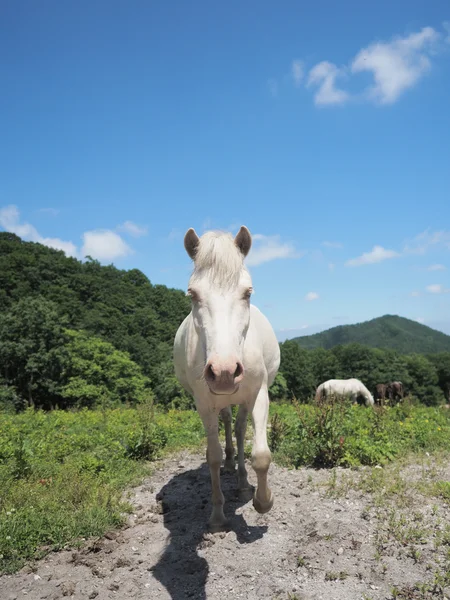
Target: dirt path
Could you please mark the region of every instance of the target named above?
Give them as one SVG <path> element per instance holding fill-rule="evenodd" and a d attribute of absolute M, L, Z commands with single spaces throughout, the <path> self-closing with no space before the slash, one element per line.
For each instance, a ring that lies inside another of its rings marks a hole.
<path fill-rule="evenodd" d="M 135 508 L 126 528 L 86 545 L 82 550 L 53 553 L 35 565 L 34 570 L 26 566 L 18 575 L 0 577 L 0 600 L 73 598 L 169 600 L 199 599 L 224 600 L 229 598 L 285 600 L 378 600 L 392 598 L 392 586 L 403 589 L 400 599 L 445 598 L 444 591 L 436 589 L 433 595 L 419 595 L 411 586 L 417 581 L 429 581 L 431 577 L 427 552 L 433 552 L 431 543 L 424 542 L 421 558 L 400 549 L 405 545 L 386 542 L 384 556 L 379 557 L 380 515 L 366 508 L 369 497 L 365 492 L 349 489 L 338 500 L 328 496 L 325 483 L 330 481 L 330 471 L 288 470 L 272 464 L 270 470 L 270 485 L 275 494 L 275 505 L 271 512 L 263 516 L 257 514 L 249 501 L 245 506 L 236 499 L 234 475 L 222 474 L 227 514 L 231 519 L 231 532 L 212 535 L 204 533 L 210 510 L 210 492 L 209 473 L 202 456 L 181 454 L 159 464 L 155 474 L 133 491 L 131 501 Z M 433 511 L 442 528 L 449 523 L 443 502 Z M 255 483 L 254 473 L 249 468 L 250 480 Z M 422 512 L 431 513 L 431 509 L 421 506 Z"/>

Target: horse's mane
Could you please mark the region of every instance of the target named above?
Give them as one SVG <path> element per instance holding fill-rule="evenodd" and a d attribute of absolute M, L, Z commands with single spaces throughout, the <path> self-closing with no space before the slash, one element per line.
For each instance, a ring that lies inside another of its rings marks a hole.
<path fill-rule="evenodd" d="M 237 284 L 244 268 L 246 271 L 243 261 L 244 257 L 236 245 L 233 237 L 230 233 L 219 231 L 209 231 L 200 237 L 194 261 L 194 270 L 191 278 L 191 282 L 205 274 L 207 272 L 208 279 L 212 280 L 217 286 L 229 287 Z"/>

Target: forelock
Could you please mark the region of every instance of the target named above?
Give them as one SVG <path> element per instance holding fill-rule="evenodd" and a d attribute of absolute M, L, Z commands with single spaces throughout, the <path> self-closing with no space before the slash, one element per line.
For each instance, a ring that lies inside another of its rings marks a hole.
<path fill-rule="evenodd" d="M 194 270 L 191 277 L 191 282 L 204 277 L 219 287 L 232 287 L 238 284 L 242 274 L 246 269 L 243 262 L 244 257 L 234 242 L 234 238 L 230 233 L 217 231 L 208 231 L 200 238 L 194 261 Z"/>

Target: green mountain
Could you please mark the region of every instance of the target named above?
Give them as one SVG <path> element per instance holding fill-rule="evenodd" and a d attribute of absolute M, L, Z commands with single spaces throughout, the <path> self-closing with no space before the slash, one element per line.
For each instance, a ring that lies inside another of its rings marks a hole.
<path fill-rule="evenodd" d="M 384 316 L 353 325 L 338 326 L 313 335 L 293 338 L 301 347 L 307 349 L 322 348 L 329 349 L 339 345 L 357 343 L 376 348 L 393 349 L 401 353 L 434 353 L 450 351 L 450 336 L 412 320 L 394 315 L 384 315 Z"/>

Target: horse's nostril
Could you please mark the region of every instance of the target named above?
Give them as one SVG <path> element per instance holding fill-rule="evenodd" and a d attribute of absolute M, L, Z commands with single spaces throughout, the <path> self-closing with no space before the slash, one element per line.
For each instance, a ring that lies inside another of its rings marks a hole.
<path fill-rule="evenodd" d="M 205 376 L 207 380 L 211 382 L 215 380 L 216 378 L 216 377 L 211 364 L 207 367 L 206 371 Z"/>
<path fill-rule="evenodd" d="M 236 378 L 243 374 L 243 368 L 241 364 L 242 363 L 237 363 L 236 368 L 234 375 L 234 378 Z"/>

